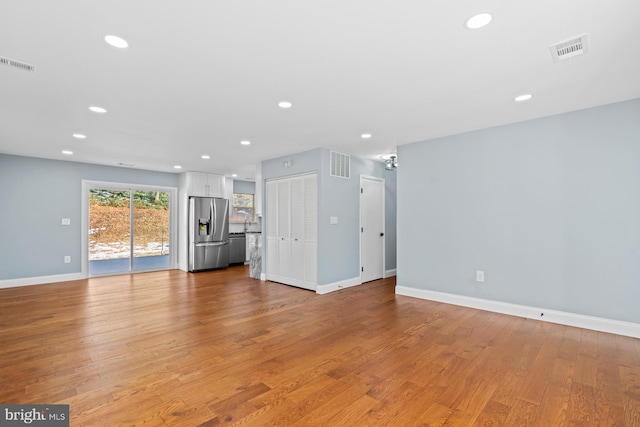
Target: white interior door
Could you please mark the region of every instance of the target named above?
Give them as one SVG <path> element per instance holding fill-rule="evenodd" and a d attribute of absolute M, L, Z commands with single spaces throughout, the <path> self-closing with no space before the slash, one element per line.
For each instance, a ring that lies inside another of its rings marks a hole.
<path fill-rule="evenodd" d="M 366 282 L 382 278 L 384 269 L 384 180 L 373 178 L 361 177 L 360 219 L 361 225 L 361 282 Z"/>

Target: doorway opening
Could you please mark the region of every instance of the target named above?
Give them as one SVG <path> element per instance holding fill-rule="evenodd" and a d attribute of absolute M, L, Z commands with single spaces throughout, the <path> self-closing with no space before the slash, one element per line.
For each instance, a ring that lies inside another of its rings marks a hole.
<path fill-rule="evenodd" d="M 83 263 L 89 276 L 110 275 L 175 268 L 175 247 L 172 236 L 175 199 L 175 189 L 142 187 L 108 183 L 88 183 L 83 183 L 83 195 L 86 212 L 85 219 L 86 241 L 83 252 L 86 259 Z"/>

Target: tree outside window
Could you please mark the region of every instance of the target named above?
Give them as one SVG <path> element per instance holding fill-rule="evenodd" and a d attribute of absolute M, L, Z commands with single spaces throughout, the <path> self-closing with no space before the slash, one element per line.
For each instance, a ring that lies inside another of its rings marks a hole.
<path fill-rule="evenodd" d="M 254 194 L 234 193 L 233 195 L 231 215 L 230 218 L 230 222 L 235 223 L 244 223 L 245 220 L 249 220 L 250 222 L 254 222 Z"/>

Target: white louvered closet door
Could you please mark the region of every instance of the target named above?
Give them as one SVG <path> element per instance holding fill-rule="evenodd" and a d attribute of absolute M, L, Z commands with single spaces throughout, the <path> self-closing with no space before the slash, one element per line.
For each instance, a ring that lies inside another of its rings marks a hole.
<path fill-rule="evenodd" d="M 278 260 L 279 276 L 290 277 L 291 273 L 291 242 L 290 227 L 291 223 L 290 208 L 290 180 L 282 180 L 278 182 Z"/>
<path fill-rule="evenodd" d="M 305 280 L 305 216 L 305 189 L 303 177 L 298 177 L 291 180 L 291 265 L 291 277 L 298 280 Z"/>
<path fill-rule="evenodd" d="M 308 289 L 315 290 L 317 282 L 318 206 L 317 174 L 305 175 L 271 181 L 267 183 L 266 201 L 267 211 L 267 275 L 267 279 Z"/>

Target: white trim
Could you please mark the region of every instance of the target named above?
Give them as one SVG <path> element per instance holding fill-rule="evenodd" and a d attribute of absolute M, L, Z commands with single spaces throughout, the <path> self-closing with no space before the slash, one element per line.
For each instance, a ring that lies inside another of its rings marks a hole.
<path fill-rule="evenodd" d="M 265 273 L 261 273 L 260 276 L 260 280 L 262 281 L 266 281 L 267 279 L 266 275 Z"/>
<path fill-rule="evenodd" d="M 272 182 L 282 180 L 287 180 L 292 178 L 303 177 L 311 175 L 318 175 L 319 177 L 318 171 L 312 170 L 314 171 L 303 172 L 295 174 L 280 176 L 264 179 L 266 185 L 267 182 Z"/>
<path fill-rule="evenodd" d="M 396 286 L 396 294 L 428 300 L 467 307 L 521 317 L 565 325 L 638 338 L 640 338 L 640 324 L 559 311 L 477 298 L 414 288 L 401 286 Z"/>
<path fill-rule="evenodd" d="M 325 294 L 342 289 L 355 286 L 362 284 L 359 276 L 353 278 L 340 281 L 324 285 L 316 285 L 316 294 Z"/>
<path fill-rule="evenodd" d="M 0 288 L 6 288 L 35 285 L 59 282 L 78 280 L 87 278 L 81 273 L 71 273 L 69 274 L 65 274 L 46 276 L 23 278 L 16 279 L 0 280 Z"/>
<path fill-rule="evenodd" d="M 396 276 L 397 269 L 390 269 L 390 270 L 386 270 L 384 273 L 384 278 L 387 278 Z"/>

